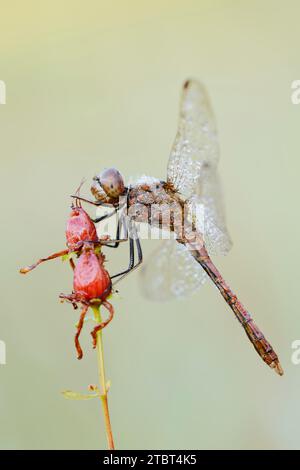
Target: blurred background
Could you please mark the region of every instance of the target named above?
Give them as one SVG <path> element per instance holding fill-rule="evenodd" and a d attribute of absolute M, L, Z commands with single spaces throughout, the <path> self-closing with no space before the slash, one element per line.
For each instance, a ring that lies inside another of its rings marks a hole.
<path fill-rule="evenodd" d="M 126 178 L 143 173 L 165 178 L 168 155 L 176 132 L 179 96 L 183 80 L 191 76 L 202 80 L 207 86 L 217 119 L 221 149 L 220 172 L 223 180 L 228 226 L 235 246 L 226 258 L 214 259 L 220 270 L 252 314 L 280 356 L 286 374 L 281 379 L 261 361 L 215 287 L 208 283 L 190 299 L 162 304 L 151 303 L 140 295 L 137 271 L 119 285 L 120 296 L 114 299 L 116 318 L 104 334 L 107 374 L 112 383 L 109 396 L 116 446 L 120 449 L 300 449 L 300 367 L 291 362 L 293 340 L 300 339 L 299 281 L 299 138 L 300 106 L 291 103 L 291 83 L 300 78 L 299 43 L 299 2 L 295 1 L 144 1 L 2 1 L 0 24 L 0 79 L 5 81 L 7 89 L 6 105 L 0 105 L 2 222 L 0 339 L 6 342 L 8 364 L 0 366 L 0 447 L 4 449 L 105 449 L 106 443 L 100 404 L 94 400 L 79 402 L 65 400 L 60 392 L 66 388 L 84 392 L 88 384 L 97 382 L 96 356 L 91 346 L 88 323 L 82 336 L 85 357 L 77 362 L 73 342 L 77 313 L 67 304 L 59 304 L 58 293 L 71 291 L 72 274 L 67 265 L 58 260 L 47 263 L 26 277 L 18 275 L 19 267 L 65 247 L 64 228 L 70 205 L 69 197 L 84 176 L 89 180 L 106 166 L 116 166 Z M 107 267 L 112 273 L 127 264 L 127 249 L 109 250 Z M 152 240 L 143 242 L 146 260 L 158 241 Z"/>

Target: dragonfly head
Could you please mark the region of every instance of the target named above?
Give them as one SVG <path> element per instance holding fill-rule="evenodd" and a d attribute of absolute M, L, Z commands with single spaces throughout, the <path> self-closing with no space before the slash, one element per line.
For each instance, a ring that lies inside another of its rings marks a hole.
<path fill-rule="evenodd" d="M 98 175 L 94 176 L 94 187 L 99 185 L 99 190 L 103 190 L 109 198 L 113 198 L 113 199 L 117 198 L 123 194 L 125 190 L 124 181 L 122 176 L 118 170 L 114 168 L 108 168 Z"/>

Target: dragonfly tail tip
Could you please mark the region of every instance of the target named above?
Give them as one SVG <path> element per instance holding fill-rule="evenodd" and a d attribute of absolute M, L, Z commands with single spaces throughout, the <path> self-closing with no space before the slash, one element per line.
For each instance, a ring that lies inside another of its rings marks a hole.
<path fill-rule="evenodd" d="M 273 365 L 271 365 L 272 369 L 273 367 L 275 371 L 278 375 L 283 376 L 284 374 L 284 373 L 283 369 L 281 365 L 278 360 L 278 362 L 274 363 L 273 361 Z"/>

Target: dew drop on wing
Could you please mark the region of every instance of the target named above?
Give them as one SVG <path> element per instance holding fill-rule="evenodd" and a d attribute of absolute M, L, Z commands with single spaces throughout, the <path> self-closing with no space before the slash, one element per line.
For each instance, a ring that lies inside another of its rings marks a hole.
<path fill-rule="evenodd" d="M 158 247 L 154 250 L 141 268 L 139 279 L 142 292 L 144 296 L 150 300 L 159 301 L 166 301 L 186 297 L 197 291 L 207 279 L 207 275 L 202 268 L 194 259 L 185 247 L 174 240 L 161 240 Z"/>

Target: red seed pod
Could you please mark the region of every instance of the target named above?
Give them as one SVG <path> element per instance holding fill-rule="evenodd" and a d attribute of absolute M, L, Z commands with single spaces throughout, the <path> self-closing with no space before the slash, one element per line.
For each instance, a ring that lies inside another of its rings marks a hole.
<path fill-rule="evenodd" d="M 82 249 L 84 242 L 90 241 L 95 243 L 99 241 L 94 223 L 86 212 L 79 205 L 73 208 L 68 220 L 66 230 L 66 240 L 68 249 L 57 252 L 45 258 L 41 258 L 35 263 L 20 269 L 20 273 L 25 274 L 33 270 L 40 264 L 49 260 L 64 256 L 73 251 L 78 251 Z M 74 270 L 74 264 L 73 260 L 70 260 L 71 264 Z"/>
<path fill-rule="evenodd" d="M 75 251 L 78 247 L 78 243 L 84 241 L 97 241 L 98 239 L 96 229 L 94 224 L 91 219 L 87 213 L 84 209 L 80 207 L 75 207 L 72 211 L 68 220 L 66 230 L 66 235 L 67 245 L 70 251 Z"/>
<path fill-rule="evenodd" d="M 100 298 L 103 300 L 110 294 L 111 288 L 110 289 L 111 283 L 110 277 L 103 265 L 104 258 L 103 255 L 97 255 L 92 251 L 88 250 L 84 250 L 79 258 L 74 271 L 74 276 L 73 285 L 74 293 L 79 295 L 87 301 L 96 298 Z"/>

